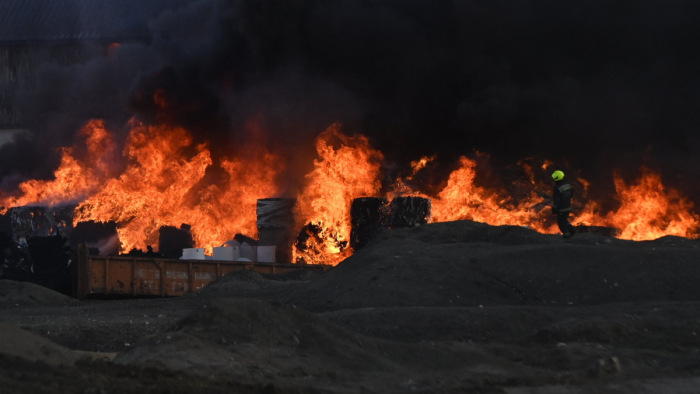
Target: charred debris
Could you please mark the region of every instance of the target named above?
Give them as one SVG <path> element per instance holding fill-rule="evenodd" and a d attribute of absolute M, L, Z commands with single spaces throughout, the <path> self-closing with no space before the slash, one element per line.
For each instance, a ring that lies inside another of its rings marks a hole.
<path fill-rule="evenodd" d="M 113 222 L 81 222 L 74 225 L 73 220 L 74 204 L 53 207 L 35 206 L 12 207 L 0 216 L 0 245 L 2 252 L 0 263 L 0 279 L 5 279 L 35 283 L 65 294 L 71 294 L 78 245 L 83 244 L 87 247 L 90 255 L 115 256 L 120 254 L 117 224 Z M 258 240 L 238 233 L 230 242 L 235 241 L 243 245 L 259 246 L 268 245 L 274 246 L 274 261 L 279 262 L 292 262 L 292 250 L 296 249 L 300 256 L 324 242 L 328 242 L 319 225 L 310 222 L 297 231 L 295 214 L 296 198 L 269 198 L 258 200 L 257 215 Z M 378 234 L 387 228 L 409 227 L 429 223 L 431 207 L 430 199 L 416 197 L 398 197 L 390 202 L 384 198 L 365 197 L 353 200 L 350 213 L 352 228 L 350 241 L 333 239 L 329 242 L 338 242 L 342 251 L 349 247 L 356 250 L 365 246 Z M 141 257 L 154 257 L 176 259 L 183 259 L 183 250 L 195 247 L 190 224 L 178 226 L 163 226 L 159 229 L 158 250 L 149 245 L 146 250 L 133 249 L 123 254 Z M 307 264 L 303 257 L 298 257 L 295 263 Z"/>
<path fill-rule="evenodd" d="M 65 294 L 71 294 L 71 265 L 75 260 L 75 255 L 69 241 L 72 228 L 73 206 L 66 206 L 50 208 L 34 206 L 10 208 L 4 215 L 0 216 L 0 242 L 2 253 L 2 260 L 0 264 L 0 279 L 6 279 L 27 282 L 32 282 Z"/>
<path fill-rule="evenodd" d="M 74 205 L 52 207 L 30 206 L 9 208 L 0 218 L 0 245 L 2 252 L 0 263 L 0 278 L 35 283 L 62 293 L 70 295 L 76 280 L 74 270 L 78 245 L 85 245 L 90 256 L 115 256 L 121 254 L 116 222 L 101 223 L 92 221 L 73 224 Z M 367 246 L 378 234 L 388 229 L 420 226 L 429 223 L 431 214 L 431 199 L 419 197 L 397 197 L 390 201 L 386 198 L 364 197 L 353 199 L 350 209 L 351 232 L 349 241 L 334 234 L 328 234 L 320 223 L 307 223 L 299 230 L 295 214 L 296 198 L 271 198 L 258 200 L 256 211 L 257 219 L 258 239 L 239 234 L 220 247 L 215 247 L 212 260 L 231 260 L 217 257 L 217 249 L 223 249 L 233 243 L 251 248 L 265 248 L 273 253 L 267 260 L 256 260 L 256 254 L 243 254 L 243 248 L 235 261 L 311 264 L 307 257 L 320 255 L 323 245 L 330 243 L 340 251 L 350 248 L 354 251 Z M 146 251 L 134 249 L 122 254 L 138 257 L 153 257 L 171 259 L 206 259 L 202 256 L 192 257 L 185 252 L 196 249 L 189 223 L 178 226 L 163 226 L 159 229 L 158 250 L 148 245 Z M 615 237 L 618 233 L 617 229 L 590 226 L 577 226 L 577 232 L 592 232 Z M 292 251 L 296 251 L 296 260 L 292 261 Z"/>

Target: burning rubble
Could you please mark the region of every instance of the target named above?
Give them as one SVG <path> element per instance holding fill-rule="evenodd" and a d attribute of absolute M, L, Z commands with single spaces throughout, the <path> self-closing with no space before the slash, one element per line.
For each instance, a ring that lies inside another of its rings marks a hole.
<path fill-rule="evenodd" d="M 465 219 L 496 225 L 525 226 L 546 234 L 558 233 L 549 209 L 551 158 L 564 168 L 575 188 L 573 223 L 583 231 L 598 231 L 624 239 L 645 240 L 669 235 L 697 238 L 700 221 L 695 205 L 667 176 L 680 166 L 668 165 L 676 144 L 698 142 L 685 138 L 696 114 L 688 105 L 687 87 L 697 76 L 689 72 L 667 81 L 666 77 L 694 67 L 676 67 L 668 61 L 667 45 L 649 50 L 636 35 L 609 33 L 611 47 L 590 48 L 591 31 L 618 26 L 590 22 L 607 13 L 574 11 L 562 4 L 539 5 L 524 14 L 519 8 L 455 6 L 446 4 L 383 4 L 381 13 L 367 4 L 293 2 L 284 7 L 259 7 L 256 1 L 233 3 L 204 1 L 131 12 L 142 25 L 138 38 L 118 35 L 79 52 L 85 43 L 78 33 L 70 46 L 53 48 L 82 54 L 66 64 L 51 57 L 22 57 L 24 52 L 5 51 L 11 69 L 24 72 L 12 101 L 31 132 L 4 148 L 7 159 L 0 197 L 4 221 L 24 210 L 69 210 L 60 236 L 85 242 L 100 254 L 143 253 L 177 257 L 181 249 L 201 248 L 209 256 L 235 238 L 276 248 L 276 261 L 337 265 L 383 229 Z M 686 37 L 688 32 L 640 20 L 647 13 L 621 15 L 621 19 L 664 32 L 663 37 Z M 598 167 L 590 157 L 617 157 L 594 181 L 586 178 Z M 5 231 L 9 241 L 20 246 L 25 238 L 17 228 Z M 557 37 L 569 37 L 575 50 L 562 52 Z M 58 156 L 49 171 L 40 159 L 49 151 Z M 629 79 L 611 79 L 610 64 L 618 66 Z M 655 102 L 633 98 L 664 97 L 668 104 L 660 110 Z M 578 152 L 569 159 L 559 146 L 575 146 Z M 34 53 L 29 41 L 11 42 Z M 33 217 L 39 237 L 49 235 Z M 576 23 L 562 24 L 555 15 L 564 15 Z M 61 23 L 45 43 L 60 37 Z M 123 24 L 120 18 L 105 18 L 104 23 Z M 502 20 L 517 34 L 504 34 Z M 17 25 L 8 25 L 13 36 L 21 32 Z M 635 65 L 642 58 L 656 66 Z M 620 145 L 630 145 L 629 152 L 617 152 Z M 499 163 L 491 162 L 489 153 L 498 154 Z M 73 11 L 60 9 L 68 21 Z M 640 150 L 651 158 L 639 161 Z M 625 163 L 624 173 L 613 168 Z"/>
<path fill-rule="evenodd" d="M 546 197 L 550 186 L 535 175 L 549 170 L 547 161 L 538 170 L 521 162 L 526 179 L 519 179 L 519 196 L 477 185 L 478 172 L 477 161 L 463 156 L 435 195 L 429 195 L 413 182 L 414 176 L 431 164 L 434 158 L 424 158 L 413 163 L 411 174 L 388 185 L 382 184 L 383 155 L 364 136 L 346 136 L 335 123 L 316 138 L 317 156 L 300 192 L 294 197 L 275 197 L 281 189 L 276 183 L 277 175 L 284 172 L 276 155 L 256 145 L 257 161 L 225 157 L 214 160 L 206 143 L 196 143 L 186 129 L 161 125 L 148 125 L 134 121 L 120 160 L 116 160 L 114 139 L 101 121 L 90 121 L 80 132 L 85 145 L 61 149 L 62 160 L 53 180 L 30 180 L 20 184 L 18 193 L 3 196 L 6 233 L 15 244 L 37 237 L 61 236 L 76 242 L 71 232 L 89 225 L 94 230 L 78 231 L 83 240 L 102 245 L 98 253 L 146 251 L 177 259 L 182 249 L 192 247 L 203 248 L 208 255 L 238 235 L 276 247 L 276 261 L 312 264 L 337 264 L 383 229 L 465 219 L 497 225 L 527 226 L 543 233 L 557 233 L 548 211 Z M 628 183 L 618 177 L 615 184 L 619 206 L 615 211 L 602 213 L 598 202 L 589 200 L 587 194 L 588 182 L 581 178 L 575 179 L 579 191 L 574 224 L 584 229 L 609 229 L 620 238 L 637 240 L 652 239 L 667 235 L 696 238 L 700 221 L 692 203 L 675 190 L 665 187 L 659 175 L 645 168 L 636 183 Z M 105 234 L 99 239 L 86 239 L 96 231 L 101 226 Z M 127 162 L 121 169 L 114 163 Z"/>
<path fill-rule="evenodd" d="M 3 259 L 1 277 L 34 282 L 68 294 L 77 244 L 85 244 L 93 255 L 155 256 L 176 259 L 219 259 L 335 266 L 384 230 L 465 219 L 495 225 L 523 226 L 548 234 L 559 233 L 549 211 L 549 183 L 543 181 L 552 167 L 552 162 L 523 161 L 511 175 L 509 188 L 498 189 L 493 183 L 479 183 L 479 164 L 488 161 L 488 155 L 462 156 L 439 184 L 425 185 L 420 175 L 434 164 L 437 157 L 425 157 L 411 163 L 409 174 L 386 182 L 385 156 L 362 135 L 346 135 L 339 124 L 333 124 L 316 137 L 316 154 L 295 195 L 285 197 L 280 181 L 285 173 L 281 157 L 257 142 L 247 146 L 248 156 L 234 157 L 214 155 L 207 142 L 197 142 L 186 129 L 163 124 L 151 125 L 133 120 L 121 155 L 117 155 L 116 140 L 102 121 L 92 120 L 79 131 L 83 143 L 61 149 L 61 161 L 51 180 L 29 180 L 20 184 L 17 191 L 1 197 Z M 671 235 L 696 239 L 700 221 L 692 203 L 677 190 L 665 186 L 660 175 L 644 167 L 638 180 L 629 183 L 615 173 L 616 209 L 604 213 L 602 202 L 591 199 L 587 193 L 593 184 L 578 176 L 571 177 L 577 191 L 573 221 L 580 232 L 593 231 L 625 239 L 646 240 Z"/>
<path fill-rule="evenodd" d="M 40 206 L 26 206 L 7 209 L 4 215 L 0 216 L 0 248 L 2 255 L 2 260 L 0 264 L 0 277 L 20 281 L 30 281 L 65 294 L 70 294 L 71 279 L 71 264 L 75 258 L 68 240 L 72 237 L 73 224 L 72 212 L 75 207 L 63 205 L 49 208 Z"/>

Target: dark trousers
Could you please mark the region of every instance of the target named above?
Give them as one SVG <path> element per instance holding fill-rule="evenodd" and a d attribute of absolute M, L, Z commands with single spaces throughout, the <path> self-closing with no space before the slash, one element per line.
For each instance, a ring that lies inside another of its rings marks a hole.
<path fill-rule="evenodd" d="M 564 212 L 557 212 L 557 222 L 558 226 L 564 237 L 568 237 L 573 236 L 574 232 L 574 226 L 569 222 L 568 218 L 570 213 L 568 210 Z"/>

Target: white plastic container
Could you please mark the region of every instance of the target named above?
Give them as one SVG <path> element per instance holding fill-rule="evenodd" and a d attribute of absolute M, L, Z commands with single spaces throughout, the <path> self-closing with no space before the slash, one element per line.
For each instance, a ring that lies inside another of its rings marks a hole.
<path fill-rule="evenodd" d="M 253 245 L 249 245 L 249 244 L 245 242 L 241 244 L 240 249 L 240 257 L 245 259 L 249 259 L 250 261 L 255 262 L 257 261 L 257 247 Z"/>
<path fill-rule="evenodd" d="M 270 245 L 260 246 L 260 244 L 257 248 L 257 262 L 274 263 L 276 260 L 276 245 Z"/>
<path fill-rule="evenodd" d="M 205 255 L 204 248 L 185 248 L 184 250 L 183 248 L 183 253 L 181 259 L 186 260 L 205 260 Z"/>

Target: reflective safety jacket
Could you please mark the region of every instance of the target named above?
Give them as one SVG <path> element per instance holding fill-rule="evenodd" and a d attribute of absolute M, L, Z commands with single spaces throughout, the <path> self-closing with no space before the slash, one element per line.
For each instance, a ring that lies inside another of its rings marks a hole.
<path fill-rule="evenodd" d="M 554 213 L 560 212 L 564 212 L 571 211 L 571 203 L 573 195 L 573 190 L 570 184 L 562 180 L 555 182 L 553 193 L 553 203 L 552 208 Z"/>

